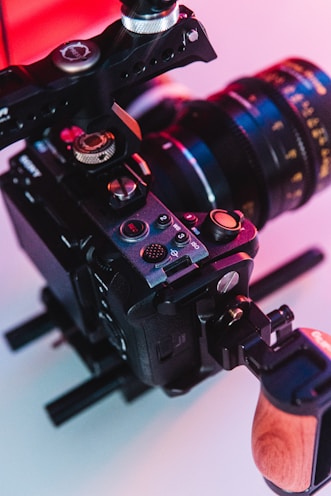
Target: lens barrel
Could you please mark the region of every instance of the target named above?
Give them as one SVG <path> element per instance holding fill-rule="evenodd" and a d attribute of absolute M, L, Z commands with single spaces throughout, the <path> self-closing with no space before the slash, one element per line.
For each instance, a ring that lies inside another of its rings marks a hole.
<path fill-rule="evenodd" d="M 251 77 L 239 79 L 206 100 L 186 102 L 181 116 L 168 128 L 160 132 L 148 134 L 143 140 L 141 153 L 150 166 L 154 176 L 153 191 L 174 211 L 188 210 L 204 211 L 216 208 L 239 209 L 260 228 L 269 220 L 288 210 L 296 209 L 307 202 L 312 195 L 328 186 L 331 181 L 331 80 L 325 73 L 308 61 L 297 59 L 289 59 Z"/>

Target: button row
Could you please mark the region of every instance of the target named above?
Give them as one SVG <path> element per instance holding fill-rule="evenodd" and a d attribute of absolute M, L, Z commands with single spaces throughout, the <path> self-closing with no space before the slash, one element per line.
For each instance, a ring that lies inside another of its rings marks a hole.
<path fill-rule="evenodd" d="M 150 227 L 145 221 L 138 219 L 127 219 L 120 227 L 120 233 L 123 240 L 130 242 L 134 242 L 139 241 L 147 237 L 150 231 Z M 168 249 L 163 243 L 153 242 L 144 247 L 141 253 L 143 260 L 149 263 L 157 264 L 165 260 L 168 256 Z M 173 237 L 173 241 L 177 247 L 182 247 L 188 244 L 191 240 L 189 233 L 183 230 L 179 230 Z M 166 213 L 158 215 L 156 222 L 156 226 L 161 230 L 164 230 L 173 224 L 173 219 L 171 215 Z"/>

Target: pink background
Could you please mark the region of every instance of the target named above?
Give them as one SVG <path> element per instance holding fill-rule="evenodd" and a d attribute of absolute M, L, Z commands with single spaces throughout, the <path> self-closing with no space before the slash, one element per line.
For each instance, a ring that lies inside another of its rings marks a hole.
<path fill-rule="evenodd" d="M 52 345 L 58 335 L 54 332 L 15 356 L 9 351 L 4 341 L 0 339 L 0 389 L 1 397 L 0 420 L 0 491 L 5 496 L 137 496 L 221 496 L 265 496 L 273 494 L 266 486 L 253 463 L 250 450 L 250 431 L 260 385 L 244 368 L 221 374 L 203 384 L 184 397 L 171 400 L 157 389 L 128 407 L 116 394 L 57 430 L 50 423 L 41 406 L 87 377 L 87 371 L 71 351 L 64 346 L 54 352 Z M 281 0 L 277 2 L 234 0 L 228 2 L 192 0 L 187 4 L 204 24 L 220 58 L 208 65 L 198 64 L 173 72 L 172 77 L 188 86 L 195 94 L 203 97 L 219 89 L 227 82 L 242 75 L 249 75 L 286 57 L 296 55 L 311 59 L 331 74 L 330 28 L 331 9 L 330 0 Z M 254 277 L 261 275 L 290 257 L 313 245 L 321 247 L 327 255 L 326 261 L 317 268 L 260 303 L 267 312 L 287 302 L 296 314 L 296 326 L 313 327 L 331 333 L 330 311 L 331 237 L 330 219 L 331 190 L 320 194 L 298 212 L 287 214 L 269 224 L 260 235 L 261 249 L 256 259 Z M 38 293 L 43 281 L 18 247 L 6 214 L 0 203 L 1 241 L 0 284 L 0 329 L 5 330 L 39 311 Z M 6 170 L 7 150 L 2 152 L 1 171 Z M 107 21 L 83 33 L 89 35 L 100 30 Z M 330 485 L 319 492 L 321 496 L 330 495 Z"/>

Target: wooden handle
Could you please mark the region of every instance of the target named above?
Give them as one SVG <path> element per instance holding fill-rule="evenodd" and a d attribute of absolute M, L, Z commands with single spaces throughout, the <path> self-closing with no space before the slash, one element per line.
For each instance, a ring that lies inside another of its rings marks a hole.
<path fill-rule="evenodd" d="M 317 419 L 312 416 L 299 416 L 287 413 L 277 409 L 261 392 L 258 403 L 253 424 L 252 435 L 252 452 L 257 467 L 264 477 L 282 490 L 289 492 L 304 492 L 310 487 L 312 475 L 314 450 L 317 425 Z"/>

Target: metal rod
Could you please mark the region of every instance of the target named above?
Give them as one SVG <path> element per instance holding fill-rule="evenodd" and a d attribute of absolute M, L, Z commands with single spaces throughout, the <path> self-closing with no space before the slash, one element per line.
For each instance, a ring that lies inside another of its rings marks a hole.
<path fill-rule="evenodd" d="M 45 312 L 41 314 L 30 320 L 25 323 L 18 326 L 14 329 L 5 333 L 5 337 L 11 349 L 15 351 L 21 348 L 31 342 L 44 335 L 54 328 L 55 324 L 49 312 Z"/>
<path fill-rule="evenodd" d="M 127 368 L 121 367 L 117 371 L 102 375 L 98 377 L 91 378 L 54 401 L 46 405 L 46 409 L 55 426 L 59 426 L 74 416 L 100 400 L 107 395 L 122 387 L 125 382 L 130 379 Z"/>
<path fill-rule="evenodd" d="M 311 248 L 300 255 L 292 259 L 291 260 L 255 282 L 250 287 L 250 296 L 254 301 L 258 301 L 274 292 L 289 283 L 293 280 L 319 264 L 324 258 L 323 252 L 317 248 Z"/>

